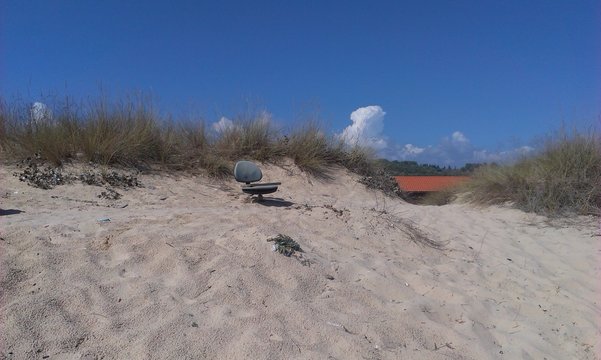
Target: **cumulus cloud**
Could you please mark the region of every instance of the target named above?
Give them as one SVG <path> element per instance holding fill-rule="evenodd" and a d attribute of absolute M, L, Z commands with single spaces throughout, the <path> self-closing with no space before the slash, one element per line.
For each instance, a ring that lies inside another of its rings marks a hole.
<path fill-rule="evenodd" d="M 350 116 L 352 124 L 346 127 L 339 136 L 346 143 L 350 145 L 357 145 L 370 147 L 376 150 L 384 150 L 388 145 L 386 138 L 382 135 L 383 129 L 383 119 L 386 114 L 380 106 L 373 105 L 359 108 L 352 112 Z"/>
<path fill-rule="evenodd" d="M 219 121 L 215 122 L 211 125 L 212 129 L 218 133 L 221 133 L 234 128 L 235 126 L 233 122 L 229 119 L 225 117 L 221 117 Z"/>
<path fill-rule="evenodd" d="M 346 127 L 337 136 L 347 144 L 352 146 L 357 145 L 370 147 L 377 151 L 379 156 L 392 160 L 411 161 L 448 166 L 462 166 L 467 163 L 490 163 L 494 162 L 501 163 L 514 161 L 534 151 L 533 147 L 523 146 L 501 151 L 491 151 L 475 147 L 467 136 L 462 131 L 456 130 L 449 135 L 441 138 L 437 143 L 423 146 L 408 143 L 403 145 L 392 141 L 384 135 L 384 118 L 386 114 L 380 106 L 376 105 L 361 107 L 352 112 L 350 116 L 351 124 Z"/>

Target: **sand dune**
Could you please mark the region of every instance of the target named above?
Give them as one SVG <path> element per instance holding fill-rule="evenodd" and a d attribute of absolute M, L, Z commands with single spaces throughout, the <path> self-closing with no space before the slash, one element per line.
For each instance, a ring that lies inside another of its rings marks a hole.
<path fill-rule="evenodd" d="M 145 187 L 126 190 L 120 200 L 102 200 L 96 197 L 103 188 L 79 184 L 59 186 L 49 191 L 30 187 L 12 175 L 14 167 L 0 168 L 1 284 L 0 358 L 14 359 L 47 358 L 54 359 L 402 359 L 595 359 L 600 352 L 600 234 L 596 219 L 588 216 L 562 222 L 502 207 L 478 208 L 460 203 L 439 207 L 411 205 L 367 189 L 343 169 L 333 172 L 334 181 L 315 180 L 289 164 L 281 167 L 263 166 L 266 181 L 282 180 L 283 184 L 273 199 L 262 204 L 250 203 L 234 181 L 217 182 L 201 177 L 145 175 L 138 177 Z M 300 259 L 273 252 L 268 237 L 281 233 L 294 238 L 305 251 Z M 430 248 L 410 239 L 411 227 L 446 245 L 442 250 Z"/>

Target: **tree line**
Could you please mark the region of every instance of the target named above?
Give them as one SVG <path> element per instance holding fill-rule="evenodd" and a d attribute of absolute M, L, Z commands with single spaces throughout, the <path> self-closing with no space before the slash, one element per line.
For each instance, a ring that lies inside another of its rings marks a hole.
<path fill-rule="evenodd" d="M 432 164 L 420 164 L 415 161 L 401 161 L 395 160 L 391 161 L 386 159 L 378 159 L 377 161 L 387 172 L 396 176 L 401 175 L 427 175 L 450 176 L 462 176 L 471 175 L 474 171 L 476 169 L 481 166 L 488 165 L 485 163 L 467 163 L 463 166 L 459 168 L 455 167 L 434 165 Z"/>

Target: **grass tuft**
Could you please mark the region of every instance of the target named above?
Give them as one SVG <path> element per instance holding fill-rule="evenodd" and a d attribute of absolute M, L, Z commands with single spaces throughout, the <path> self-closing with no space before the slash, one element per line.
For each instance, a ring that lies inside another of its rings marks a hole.
<path fill-rule="evenodd" d="M 1 131 L 0 138 L 0 149 L 3 153 L 3 157 L 25 158 L 37 154 L 45 153 L 45 159 L 57 165 L 70 158 L 74 155 L 79 135 L 77 120 L 72 115 L 72 110 L 65 106 L 52 121 L 36 121 L 27 107 L 20 103 L 10 104 L 0 99 L 0 127 Z"/>
<path fill-rule="evenodd" d="M 425 194 L 422 198 L 416 200 L 415 203 L 422 205 L 426 205 L 439 206 L 446 205 L 452 202 L 456 197 L 456 189 L 443 189 L 445 190 L 437 191 Z"/>
<path fill-rule="evenodd" d="M 164 129 L 161 129 L 158 117 L 151 106 L 142 101 L 129 101 L 111 106 L 103 101 L 92 105 L 81 123 L 81 139 L 80 148 L 90 161 L 106 165 L 113 164 L 119 164 L 127 166 L 134 166 L 143 163 L 165 159 L 164 144 L 160 135 L 166 135 Z"/>
<path fill-rule="evenodd" d="M 283 151 L 278 147 L 276 140 L 279 136 L 278 132 L 274 127 L 270 119 L 263 113 L 260 114 L 250 119 L 245 119 L 234 122 L 232 126 L 222 129 L 214 145 L 216 154 L 224 159 L 235 160 L 247 158 L 263 161 L 269 161 L 281 156 Z"/>
<path fill-rule="evenodd" d="M 335 145 L 333 139 L 326 136 L 322 128 L 318 123 L 310 121 L 296 128 L 291 132 L 290 136 L 283 139 L 282 145 L 285 150 L 285 155 L 293 159 L 296 165 L 315 176 L 325 178 L 329 178 L 329 173 L 332 167 L 338 164 L 340 156 L 339 150 Z"/>
<path fill-rule="evenodd" d="M 576 131 L 569 133 L 562 129 L 554 136 L 547 139 L 542 150 L 535 156 L 523 159 L 515 164 L 508 166 L 488 166 L 478 169 L 474 174 L 471 181 L 465 184 L 463 190 L 467 192 L 467 199 L 481 204 L 495 204 L 511 202 L 517 207 L 524 210 L 552 216 L 570 213 L 601 215 L 601 140 L 596 132 L 583 133 Z"/>

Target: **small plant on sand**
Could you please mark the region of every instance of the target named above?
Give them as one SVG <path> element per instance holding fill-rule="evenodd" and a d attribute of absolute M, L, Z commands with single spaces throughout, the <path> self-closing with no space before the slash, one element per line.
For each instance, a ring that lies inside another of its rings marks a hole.
<path fill-rule="evenodd" d="M 278 235 L 267 240 L 269 242 L 274 242 L 273 247 L 274 251 L 276 251 L 288 257 L 289 257 L 297 251 L 299 252 L 303 252 L 299 244 L 290 237 L 286 235 L 278 234 Z"/>

